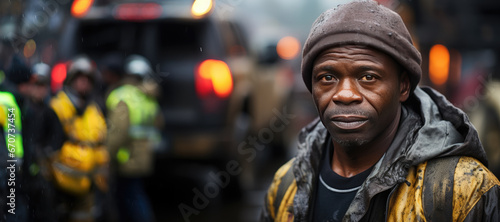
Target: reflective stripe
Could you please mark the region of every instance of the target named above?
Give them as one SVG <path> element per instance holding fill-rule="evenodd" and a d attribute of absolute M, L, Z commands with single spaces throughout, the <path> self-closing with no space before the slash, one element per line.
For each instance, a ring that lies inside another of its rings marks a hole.
<path fill-rule="evenodd" d="M 14 153 L 17 158 L 23 158 L 24 152 L 23 145 L 21 117 L 21 111 L 17 103 L 13 94 L 9 92 L 0 92 L 0 103 L 2 114 L 0 124 L 3 125 L 6 144 L 7 149 L 9 150 L 13 148 L 15 149 Z M 9 127 L 9 124 L 14 125 L 14 127 Z M 13 117 L 9 118 L 9 115 Z"/>
<path fill-rule="evenodd" d="M 72 177 L 85 177 L 90 175 L 92 173 L 80 171 L 69 167 L 57 161 L 53 161 L 52 165 L 61 172 Z"/>
<path fill-rule="evenodd" d="M 131 138 L 136 139 L 149 139 L 154 140 L 158 139 L 159 135 L 159 131 L 155 128 L 157 127 L 149 126 L 144 126 L 134 125 L 136 126 L 131 126 L 128 131 Z"/>
<path fill-rule="evenodd" d="M 117 155 L 116 157 L 118 162 L 122 164 L 126 162 L 130 159 L 130 153 L 128 149 L 126 148 L 120 148 L 117 153 Z"/>
<path fill-rule="evenodd" d="M 82 211 L 77 211 L 73 212 L 70 214 L 70 218 L 74 220 L 92 220 L 94 217 L 94 215 L 91 209 L 90 212 Z"/>

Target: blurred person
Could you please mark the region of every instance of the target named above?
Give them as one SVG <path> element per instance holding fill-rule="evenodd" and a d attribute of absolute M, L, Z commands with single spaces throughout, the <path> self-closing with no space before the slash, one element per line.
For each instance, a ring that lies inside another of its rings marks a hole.
<path fill-rule="evenodd" d="M 121 85 L 110 93 L 106 101 L 106 105 L 108 109 L 108 125 L 109 125 L 107 146 L 112 159 L 113 168 L 116 172 L 116 201 L 118 205 L 120 221 L 153 221 L 154 217 L 149 199 L 144 189 L 143 179 L 153 173 L 154 159 L 153 154 L 155 144 L 159 143 L 159 130 L 162 122 L 158 103 L 156 99 L 158 87 L 154 82 L 149 81 L 153 71 L 147 59 L 138 55 L 132 55 L 125 59 L 124 71 L 125 75 L 121 82 Z"/>
<path fill-rule="evenodd" d="M 31 67 L 31 77 L 32 87 L 26 102 L 28 107 L 26 114 L 26 138 L 30 141 L 30 145 L 26 149 L 27 156 L 25 154 L 26 166 L 25 183 L 30 185 L 25 187 L 29 200 L 29 214 L 28 212 L 29 221 L 40 221 L 55 220 L 55 214 L 53 210 L 54 190 L 50 181 L 50 168 L 49 159 L 50 155 L 43 148 L 39 143 L 41 135 L 46 136 L 42 133 L 47 129 L 42 125 L 47 114 L 50 110 L 49 104 L 50 96 L 50 66 L 44 63 L 37 63 Z"/>
<path fill-rule="evenodd" d="M 96 188 L 103 192 L 107 191 L 107 165 L 110 158 L 104 145 L 106 137 L 106 124 L 102 106 L 97 103 L 98 99 L 93 96 L 96 73 L 96 68 L 90 59 L 85 56 L 78 56 L 68 64 L 67 76 L 63 84 L 63 89 L 56 94 L 50 102 L 50 106 L 53 111 L 48 114 L 47 121 L 44 125 L 48 127 L 45 141 L 41 141 L 42 146 L 47 146 L 46 150 L 51 150 L 51 179 L 57 189 L 56 198 L 56 210 L 59 221 L 94 221 L 96 216 L 96 209 L 95 196 Z"/>
<path fill-rule="evenodd" d="M 103 83 L 103 87 L 102 91 L 104 98 L 108 97 L 111 91 L 120 86 L 120 82 L 123 77 L 123 56 L 119 53 L 110 53 L 105 55 L 101 62 L 101 67 L 100 67 L 102 78 Z"/>
<path fill-rule="evenodd" d="M 0 209 L 6 220 L 11 221 L 28 221 L 27 210 L 28 199 L 26 189 L 30 185 L 26 183 L 26 165 L 31 162 L 25 160 L 31 153 L 27 151 L 31 145 L 27 136 L 28 123 L 34 119 L 28 118 L 28 101 L 31 90 L 32 82 L 30 70 L 20 56 L 15 55 L 10 59 L 11 63 L 6 65 L 5 77 L 0 84 L 0 122 L 2 133 L 0 144 L 0 148 L 1 166 L 5 173 L 0 173 L 0 179 L 3 181 L 0 186 L 0 194 L 4 198 L 0 198 Z"/>
<path fill-rule="evenodd" d="M 50 97 L 50 75 L 51 69 L 49 65 L 44 63 L 38 63 L 32 66 L 32 73 L 34 80 L 34 84 L 32 88 L 31 99 L 33 103 L 37 105 L 42 106 L 42 104 L 48 104 Z"/>
<path fill-rule="evenodd" d="M 473 76 L 481 82 L 474 90 L 475 94 L 467 98 L 470 100 L 462 100 L 472 104 L 465 104 L 464 109 L 469 115 L 471 121 L 477 129 L 480 139 L 488 157 L 489 167 L 494 174 L 498 177 L 500 176 L 500 96 L 500 67 L 496 67 L 495 71 L 489 76 L 484 75 L 482 76 Z"/>
<path fill-rule="evenodd" d="M 319 114 L 318 118 L 303 129 L 299 136 L 298 155 L 278 170 L 266 196 L 265 208 L 262 217 L 263 221 L 453 221 L 498 221 L 500 213 L 499 203 L 500 181 L 486 168 L 487 160 L 476 131 L 464 113 L 446 100 L 444 96 L 431 89 L 417 86 L 421 76 L 421 55 L 414 46 L 408 31 L 399 15 L 374 1 L 355 1 L 324 12 L 314 23 L 303 50 L 302 71 L 303 81 L 311 93 Z"/>

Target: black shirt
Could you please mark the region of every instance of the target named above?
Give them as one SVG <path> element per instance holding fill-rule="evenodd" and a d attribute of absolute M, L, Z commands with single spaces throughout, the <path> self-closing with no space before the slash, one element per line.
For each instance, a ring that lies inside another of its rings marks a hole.
<path fill-rule="evenodd" d="M 316 190 L 316 196 L 314 206 L 313 221 L 320 222 L 330 222 L 341 221 L 354 197 L 361 186 L 370 173 L 373 167 L 361 173 L 349 178 L 343 177 L 334 172 L 331 168 L 333 149 L 332 141 L 330 141 L 327 146 L 323 156 L 318 180 Z"/>

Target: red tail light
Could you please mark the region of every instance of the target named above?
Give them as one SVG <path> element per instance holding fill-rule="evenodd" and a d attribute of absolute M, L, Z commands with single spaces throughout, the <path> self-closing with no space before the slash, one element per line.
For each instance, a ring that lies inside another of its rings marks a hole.
<path fill-rule="evenodd" d="M 51 86 L 52 92 L 55 92 L 61 89 L 64 81 L 66 77 L 67 72 L 66 63 L 57 63 L 53 68 L 51 74 Z"/>
<path fill-rule="evenodd" d="M 198 96 L 205 97 L 213 93 L 217 96 L 221 98 L 226 98 L 231 94 L 233 87 L 233 83 L 232 76 L 230 70 L 228 66 L 225 62 L 218 60 L 209 59 L 204 61 L 196 68 L 195 73 L 195 85 Z"/>
<path fill-rule="evenodd" d="M 115 18 L 122 20 L 144 20 L 155 19 L 160 17 L 163 9 L 160 5 L 153 3 L 127 3 L 118 6 L 115 11 Z"/>

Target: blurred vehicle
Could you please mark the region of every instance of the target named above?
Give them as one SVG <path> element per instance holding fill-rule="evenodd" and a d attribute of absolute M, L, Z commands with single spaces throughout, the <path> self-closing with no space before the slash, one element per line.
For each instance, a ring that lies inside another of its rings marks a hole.
<path fill-rule="evenodd" d="M 59 40 L 56 67 L 60 66 L 77 54 L 86 54 L 99 65 L 101 58 L 111 53 L 119 53 L 125 56 L 132 54 L 140 54 L 152 62 L 155 73 L 152 79 L 161 85 L 161 97 L 159 101 L 165 121 L 165 133 L 169 140 L 167 146 L 175 156 L 190 158 L 208 158 L 216 152 L 216 148 L 229 141 L 224 135 L 228 125 L 227 118 L 228 102 L 233 90 L 233 76 L 225 61 L 228 57 L 217 20 L 210 14 L 213 9 L 211 0 L 206 0 L 207 5 L 199 13 L 193 1 L 132 2 L 128 1 L 96 1 L 86 7 L 77 5 L 81 1 L 75 0 L 71 9 L 73 17 L 66 22 Z M 65 75 L 65 70 L 56 68 L 52 75 L 52 89 L 57 91 Z"/>
<path fill-rule="evenodd" d="M 164 120 L 163 141 L 156 151 L 155 172 L 151 177 L 148 187 L 155 208 L 161 209 L 164 204 L 177 204 L 191 201 L 193 187 L 201 187 L 207 183 L 208 170 L 216 171 L 224 168 L 231 154 L 232 137 L 228 135 L 233 125 L 228 119 L 229 105 L 234 89 L 234 78 L 227 62 L 230 56 L 223 34 L 221 21 L 214 14 L 213 0 L 180 0 L 136 2 L 128 1 L 96 1 L 74 0 L 71 10 L 72 16 L 64 22 L 55 47 L 57 51 L 55 59 L 51 85 L 53 91 L 59 90 L 66 75 L 65 64 L 76 55 L 84 54 L 93 59 L 98 67 L 106 56 L 112 54 L 128 55 L 135 54 L 144 56 L 152 65 L 154 72 L 151 78 L 160 85 L 160 96 L 158 100 Z M 231 187 L 239 184 L 235 181 L 227 190 Z"/>
<path fill-rule="evenodd" d="M 211 172 L 224 169 L 229 160 L 238 160 L 245 169 L 247 155 L 243 155 L 237 148 L 250 135 L 258 136 L 259 130 L 270 127 L 270 120 L 276 117 L 276 112 L 283 113 L 287 104 L 293 84 L 293 71 L 286 61 L 276 53 L 277 41 L 266 42 L 258 53 L 250 49 L 246 31 L 240 22 L 218 16 L 212 0 L 177 0 L 138 2 L 126 1 L 96 1 L 75 0 L 72 5 L 70 17 L 64 20 L 54 47 L 56 50 L 51 82 L 52 91 L 56 91 L 60 88 L 66 74 L 65 63 L 76 55 L 84 54 L 93 59 L 98 67 L 107 55 L 118 54 L 125 56 L 132 54 L 142 55 L 150 61 L 155 72 L 152 78 L 161 86 L 160 97 L 158 101 L 165 119 L 162 146 L 157 150 L 156 173 L 152 176 L 150 186 L 156 195 L 151 199 L 155 203 L 166 196 L 155 191 L 176 190 L 173 204 L 189 201 L 193 194 L 192 187 L 186 184 L 201 187 L 214 179 L 207 176 Z M 273 134 L 274 140 L 270 143 L 262 144 L 268 147 L 285 147 L 284 131 Z M 239 188 L 239 179 L 232 178 L 229 186 L 224 189 L 224 196 Z M 178 184 L 168 183 L 167 178 L 175 178 Z M 251 161 L 255 165 L 260 161 Z"/>

